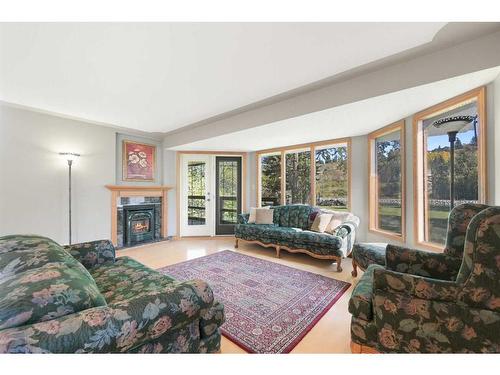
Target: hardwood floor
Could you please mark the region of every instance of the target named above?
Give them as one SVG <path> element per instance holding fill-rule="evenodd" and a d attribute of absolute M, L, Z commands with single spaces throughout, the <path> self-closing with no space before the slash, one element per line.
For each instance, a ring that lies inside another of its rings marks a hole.
<path fill-rule="evenodd" d="M 224 250 L 230 250 L 297 268 L 348 282 L 352 284 L 348 290 L 321 319 L 292 351 L 292 353 L 350 353 L 350 334 L 349 330 L 351 316 L 348 312 L 348 303 L 352 290 L 360 275 L 356 279 L 351 276 L 352 267 L 350 258 L 344 259 L 342 263 L 343 271 L 340 273 L 336 271 L 336 265 L 327 260 L 314 259 L 304 254 L 293 254 L 283 251 L 280 259 L 276 258 L 274 248 L 264 248 L 255 244 L 240 243 L 239 248 L 234 249 L 234 237 L 216 237 L 212 239 L 198 239 L 194 238 L 174 240 L 166 242 L 161 242 L 118 251 L 118 256 L 129 256 L 150 267 L 156 269 L 183 261 L 192 259 Z M 243 350 L 223 336 L 221 353 L 244 353 Z"/>

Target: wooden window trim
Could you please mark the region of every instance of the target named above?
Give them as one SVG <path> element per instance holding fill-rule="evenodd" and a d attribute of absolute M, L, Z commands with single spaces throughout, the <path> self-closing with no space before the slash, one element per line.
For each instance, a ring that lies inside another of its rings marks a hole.
<path fill-rule="evenodd" d="M 351 185 L 352 173 L 352 162 L 351 158 L 352 140 L 351 138 L 340 138 L 316 142 L 299 144 L 282 147 L 267 149 L 256 151 L 256 175 L 257 179 L 256 188 L 256 206 L 261 208 L 261 177 L 260 158 L 263 156 L 275 153 L 281 153 L 281 205 L 286 205 L 286 162 L 285 158 L 286 153 L 296 151 L 311 151 L 311 156 L 310 201 L 309 203 L 314 206 L 315 204 L 315 193 L 316 189 L 315 182 L 315 154 L 316 148 L 323 148 L 326 146 L 334 146 L 342 144 L 345 144 L 347 148 L 348 166 L 348 199 L 347 210 L 351 211 L 352 193 Z"/>
<path fill-rule="evenodd" d="M 435 251 L 442 251 L 445 246 L 429 241 L 425 241 L 424 231 L 426 227 L 424 214 L 429 211 L 425 209 L 428 205 L 426 190 L 426 184 L 423 183 L 423 175 L 425 172 L 426 164 L 424 160 L 424 154 L 421 150 L 424 144 L 422 133 L 422 121 L 429 117 L 450 107 L 454 106 L 471 99 L 476 99 L 479 119 L 478 160 L 478 178 L 479 182 L 478 191 L 478 201 L 481 203 L 486 203 L 488 198 L 487 183 L 487 156 L 486 133 L 487 124 L 486 105 L 486 86 L 481 86 L 419 112 L 413 116 L 413 159 L 414 163 L 413 168 L 414 204 L 414 229 L 415 243 L 424 248 Z"/>
<path fill-rule="evenodd" d="M 368 161 L 369 165 L 368 169 L 369 195 L 368 199 L 369 203 L 369 223 L 368 228 L 370 232 L 381 235 L 396 241 L 406 242 L 406 153 L 405 120 L 401 120 L 377 130 L 368 135 Z M 376 139 L 387 134 L 393 133 L 398 131 L 400 132 L 401 158 L 401 234 L 381 229 L 377 226 L 378 218 L 378 176 L 374 167 L 375 157 L 374 153 L 375 149 L 375 143 Z"/>

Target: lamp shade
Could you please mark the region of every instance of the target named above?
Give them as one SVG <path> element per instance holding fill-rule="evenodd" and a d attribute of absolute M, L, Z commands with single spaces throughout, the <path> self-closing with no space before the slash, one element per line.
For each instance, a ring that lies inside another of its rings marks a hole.
<path fill-rule="evenodd" d="M 79 157 L 81 155 L 77 153 L 67 152 L 62 152 L 58 154 L 66 160 L 71 161 L 72 161 Z"/>
<path fill-rule="evenodd" d="M 452 117 L 443 118 L 434 122 L 433 126 L 439 129 L 444 129 L 447 133 L 454 132 L 458 132 L 466 127 L 469 123 L 473 122 L 476 118 L 476 116 L 456 116 Z"/>

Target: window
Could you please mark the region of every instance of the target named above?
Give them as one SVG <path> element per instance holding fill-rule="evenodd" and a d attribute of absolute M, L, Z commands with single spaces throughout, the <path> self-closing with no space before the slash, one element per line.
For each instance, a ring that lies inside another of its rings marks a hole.
<path fill-rule="evenodd" d="M 189 225 L 204 225 L 206 221 L 205 216 L 206 207 L 205 206 L 205 185 L 206 179 L 205 162 L 191 161 L 188 164 L 188 172 L 187 170 L 188 178 L 188 219 Z"/>
<path fill-rule="evenodd" d="M 350 139 L 341 139 L 287 147 L 280 149 L 264 150 L 257 153 L 257 170 L 258 174 L 257 201 L 262 206 L 285 204 L 314 204 L 328 209 L 341 210 L 348 210 L 350 202 L 350 162 L 349 158 L 350 148 Z"/>
<path fill-rule="evenodd" d="M 271 154 L 262 155 L 259 157 L 260 173 L 260 197 L 259 201 L 261 206 L 272 206 L 281 204 L 281 163 L 282 157 L 281 153 L 275 153 Z"/>
<path fill-rule="evenodd" d="M 311 152 L 308 148 L 307 150 L 291 151 L 287 151 L 285 155 L 286 161 L 286 204 L 309 204 L 311 201 L 311 179 L 310 181 L 311 173 Z"/>
<path fill-rule="evenodd" d="M 348 206 L 349 179 L 348 170 L 348 155 L 347 144 L 339 144 L 337 145 L 319 146 L 315 148 L 315 204 L 324 208 L 336 210 L 347 210 Z"/>
<path fill-rule="evenodd" d="M 369 207 L 370 211 L 369 222 L 369 230 L 404 241 L 405 237 L 405 200 L 404 181 L 405 171 L 404 128 L 404 120 L 371 133 L 368 138 L 369 144 Z"/>
<path fill-rule="evenodd" d="M 465 202 L 484 203 L 486 199 L 485 146 L 485 89 L 482 87 L 428 109 L 416 115 L 414 121 L 414 138 L 417 161 L 414 179 L 415 186 L 416 228 L 418 242 L 432 248 L 442 248 L 445 243 L 447 227 L 447 217 L 452 207 Z M 457 115 L 463 122 L 451 121 L 457 120 Z"/>

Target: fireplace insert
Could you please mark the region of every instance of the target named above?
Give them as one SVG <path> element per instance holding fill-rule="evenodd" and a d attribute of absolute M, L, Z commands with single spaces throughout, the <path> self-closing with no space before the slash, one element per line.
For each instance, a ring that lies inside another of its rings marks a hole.
<path fill-rule="evenodd" d="M 154 241 L 155 237 L 155 218 L 154 205 L 144 204 L 146 205 L 131 205 L 123 206 L 124 218 L 124 246 L 131 246 L 142 243 Z"/>

